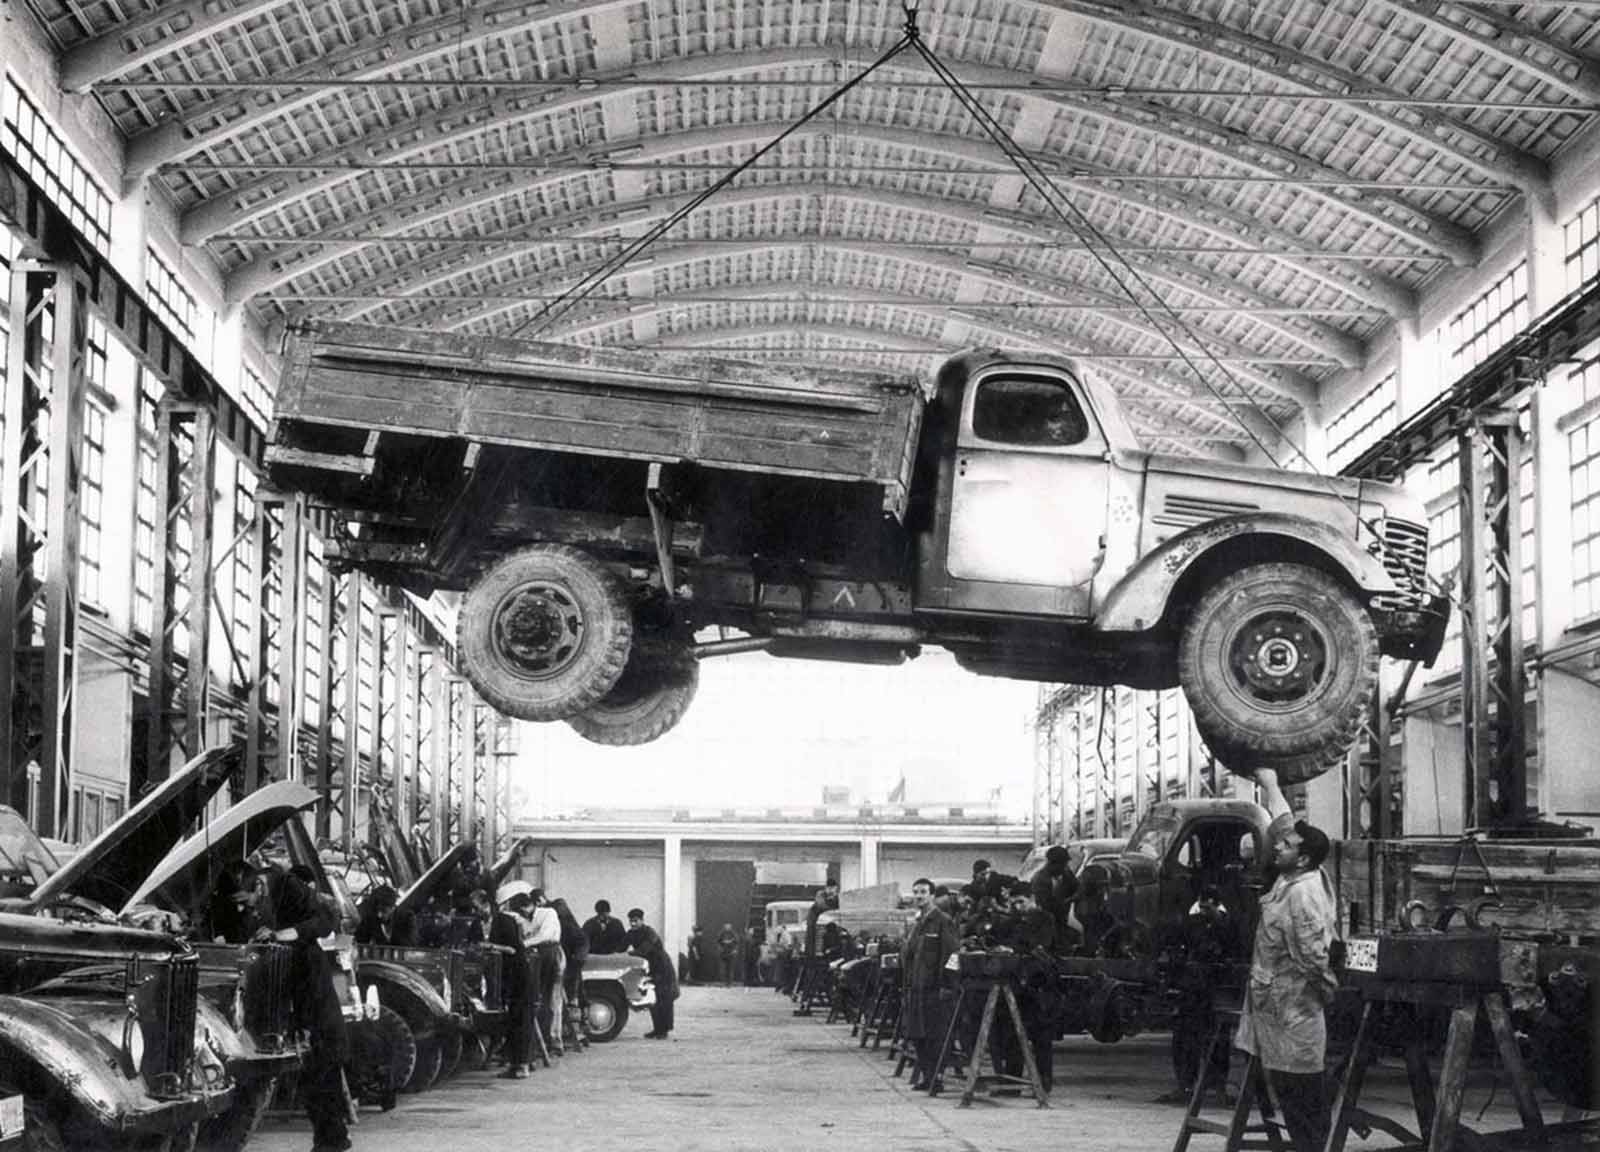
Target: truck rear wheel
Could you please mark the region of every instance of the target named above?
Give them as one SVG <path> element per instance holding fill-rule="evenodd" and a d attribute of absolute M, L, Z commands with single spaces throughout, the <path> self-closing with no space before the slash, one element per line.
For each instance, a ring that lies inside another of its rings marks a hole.
<path fill-rule="evenodd" d="M 568 718 L 567 723 L 585 739 L 602 745 L 629 746 L 650 743 L 672 729 L 682 718 L 697 692 L 699 665 L 690 652 L 686 641 L 642 633 L 636 628 L 627 666 L 614 687 L 600 701 L 580 714 Z"/>
<path fill-rule="evenodd" d="M 1377 686 L 1379 651 L 1375 630 L 1363 605 L 1331 575 L 1298 563 L 1254 564 L 1226 576 L 1202 596 L 1185 623 L 1180 641 L 1179 677 L 1201 733 L 1225 767 L 1246 778 L 1258 767 L 1274 767 L 1284 784 L 1299 783 L 1320 775 L 1345 752 L 1358 733 Z"/>
<path fill-rule="evenodd" d="M 569 718 L 593 706 L 614 687 L 624 671 L 632 636 L 632 619 L 621 583 L 597 561 L 578 549 L 558 544 L 537 544 L 507 555 L 489 569 L 463 600 L 458 627 L 458 647 L 465 673 L 484 700 L 503 714 L 524 720 L 546 722 Z"/>

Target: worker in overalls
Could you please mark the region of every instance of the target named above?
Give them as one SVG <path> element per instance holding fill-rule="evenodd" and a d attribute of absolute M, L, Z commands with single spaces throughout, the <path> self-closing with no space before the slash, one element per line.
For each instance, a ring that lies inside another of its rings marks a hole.
<path fill-rule="evenodd" d="M 1328 959 L 1337 931 L 1335 894 L 1321 866 L 1329 851 L 1329 837 L 1309 823 L 1294 820 L 1272 769 L 1261 769 L 1255 778 L 1272 821 L 1269 833 L 1278 878 L 1262 900 L 1244 1003 L 1235 1043 L 1242 1050 L 1257 1056 L 1273 1089 L 1296 1152 L 1322 1152 L 1332 1121 L 1324 1077 L 1326 1046 L 1325 1009 L 1338 985 Z"/>

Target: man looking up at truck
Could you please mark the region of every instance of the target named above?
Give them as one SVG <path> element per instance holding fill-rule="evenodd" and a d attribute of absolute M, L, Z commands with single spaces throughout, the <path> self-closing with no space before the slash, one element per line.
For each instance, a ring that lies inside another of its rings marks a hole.
<path fill-rule="evenodd" d="M 1296 1152 L 1321 1152 L 1332 1120 L 1323 1077 L 1326 1046 L 1325 1008 L 1338 984 L 1328 961 L 1336 930 L 1336 905 L 1331 885 L 1321 867 L 1330 847 L 1327 835 L 1307 822 L 1294 820 L 1272 769 L 1259 769 L 1255 778 L 1272 821 L 1269 833 L 1278 878 L 1261 901 L 1250 972 L 1235 1046 L 1259 1057 L 1279 1103 Z"/>

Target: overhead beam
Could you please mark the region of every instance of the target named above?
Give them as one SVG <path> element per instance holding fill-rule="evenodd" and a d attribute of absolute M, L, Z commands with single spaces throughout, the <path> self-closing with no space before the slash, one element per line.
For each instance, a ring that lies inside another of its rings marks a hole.
<path fill-rule="evenodd" d="M 864 201 L 876 206 L 886 205 L 964 223 L 980 234 L 985 230 L 1029 242 L 1038 242 L 1041 219 L 1015 210 L 987 209 L 969 201 L 889 190 L 807 185 L 800 188 L 785 184 L 730 190 L 714 201 L 718 207 L 824 193 L 834 199 Z M 1267 297 L 1239 281 L 1196 262 L 1153 253 L 1129 254 L 1144 275 L 1162 284 L 1219 305 L 1243 303 L 1243 310 L 1283 308 L 1284 302 Z M 1364 363 L 1364 347 L 1358 339 L 1320 320 L 1262 313 L 1249 315 L 1252 322 L 1348 368 Z M 634 228 L 674 211 L 688 200 L 688 194 L 670 199 L 644 197 L 628 205 L 615 205 L 546 222 L 548 227 L 579 235 L 592 231 L 615 231 L 619 212 L 627 212 L 627 224 Z M 443 261 L 411 261 L 407 288 L 420 297 L 452 278 L 503 258 L 503 250 L 487 250 L 463 262 L 460 252 L 448 254 Z M 259 260 L 235 270 L 226 283 L 229 300 L 242 304 L 270 282 L 288 275 Z M 356 319 L 381 305 L 351 309 L 346 314 Z"/>
<path fill-rule="evenodd" d="M 1028 95 L 1059 114 L 1063 110 L 1188 148 L 1276 183 L 1294 185 L 1332 209 L 1359 218 L 1386 233 L 1464 265 L 1475 263 L 1479 254 L 1474 236 L 1448 219 L 1415 206 L 1400 195 L 1376 191 L 1347 193 L 1321 185 L 1349 176 L 1291 148 L 1252 138 L 1227 125 L 1148 100 L 1131 100 L 1125 108 L 1074 95 Z M 605 94 L 581 91 L 571 94 L 525 93 L 497 94 L 432 114 L 400 138 L 390 129 L 373 133 L 352 145 L 326 150 L 301 162 L 313 170 L 319 165 L 397 165 L 523 121 L 593 102 Z M 186 243 L 194 243 L 270 211 L 281 210 L 310 195 L 363 178 L 369 170 L 344 168 L 301 176 L 264 177 L 186 213 L 180 230 Z M 737 56 L 734 71 L 822 62 L 792 49 L 778 54 L 754 53 Z M 640 92 L 670 83 L 672 73 L 699 73 L 727 56 L 679 60 L 660 68 L 659 78 L 640 82 Z M 1006 70 L 961 62 L 962 78 L 1001 83 L 1015 74 Z M 1000 155 L 986 138 L 951 136 L 981 144 L 978 162 L 991 161 Z M 924 64 L 896 62 L 894 70 L 930 75 Z M 1049 157 L 1057 162 L 1072 163 L 1070 154 Z M 136 150 L 129 144 L 130 168 Z"/>
<path fill-rule="evenodd" d="M 1155 215 L 1217 239 L 1219 244 L 1250 244 L 1295 253 L 1305 250 L 1305 240 L 1255 217 L 1185 193 L 1103 187 L 1057 176 L 1057 187 Z M 431 198 L 411 199 L 344 221 L 340 230 L 402 233 L 442 223 L 462 211 L 492 206 L 510 195 L 531 195 L 574 178 L 571 173 L 518 181 L 509 179 L 458 182 Z M 235 270 L 229 279 L 229 299 L 238 302 L 362 250 L 366 245 L 353 240 L 347 248 L 328 245 L 336 233 L 320 235 L 318 243 L 261 256 Z M 1301 275 L 1396 316 L 1415 314 L 1415 294 L 1389 277 L 1365 268 L 1327 267 L 1306 256 L 1274 254 L 1265 256 Z M 851 138 L 879 146 L 914 148 L 945 156 L 974 159 L 1003 174 L 1010 166 L 988 146 L 957 135 L 863 126 L 851 128 Z M 761 141 L 785 126 L 780 122 L 664 136 L 632 147 L 629 154 L 634 159 L 680 154 L 684 151 Z M 651 200 L 652 188 L 589 212 L 534 222 L 529 228 L 571 230 L 603 227 L 605 213 L 635 210 L 638 203 L 683 203 L 688 194 L 674 201 Z M 441 255 L 409 260 L 391 278 L 369 277 L 352 285 L 408 285 L 452 265 L 464 265 L 463 253 L 448 250 Z M 786 185 L 813 194 L 842 195 L 851 187 L 823 181 Z M 1014 222 L 1036 221 L 1058 233 L 1066 230 L 1058 219 L 1005 208 Z M 718 202 L 726 203 L 746 191 L 738 188 L 719 195 Z M 601 155 L 596 149 L 578 148 L 567 154 Z M 866 184 L 872 196 L 895 194 Z"/>
<path fill-rule="evenodd" d="M 865 251 L 882 260 L 919 266 L 955 275 L 982 279 L 1007 292 L 1026 291 L 1046 299 L 1060 299 L 1050 284 L 1033 284 L 1037 278 L 1019 269 L 925 252 L 903 253 L 884 251 L 882 243 L 823 241 L 814 246 L 817 251 L 840 249 Z M 1204 337 L 1210 352 L 1222 359 L 1240 361 L 1231 371 L 1240 378 L 1304 407 L 1316 403 L 1317 389 L 1315 383 L 1298 373 L 1281 369 L 1270 372 L 1250 365 L 1248 361 L 1264 359 L 1257 352 L 1209 332 Z M 648 266 L 654 271 L 715 259 L 734 259 L 765 250 L 760 238 L 752 238 L 747 247 L 724 245 L 688 246 L 655 256 Z M 450 331 L 524 313 L 529 309 L 528 301 L 514 300 L 487 307 L 437 311 L 438 325 Z M 547 270 L 531 272 L 547 290 L 566 291 L 603 265 L 603 260 L 569 266 L 560 280 L 553 280 Z M 1156 327 L 1121 313 L 1106 313 L 1103 318 L 1109 324 L 1165 346 L 1168 340 Z M 1108 300 L 1108 295 L 1079 286 L 1077 292 Z M 1197 361 L 1206 358 L 1195 351 Z M 636 272 L 644 262 L 635 263 Z"/>
<path fill-rule="evenodd" d="M 111 80 L 187 48 L 215 34 L 289 4 L 291 0 L 239 0 L 230 6 L 223 0 L 181 0 L 177 3 L 165 4 L 70 47 L 60 58 L 60 88 L 80 94 L 99 82 Z"/>

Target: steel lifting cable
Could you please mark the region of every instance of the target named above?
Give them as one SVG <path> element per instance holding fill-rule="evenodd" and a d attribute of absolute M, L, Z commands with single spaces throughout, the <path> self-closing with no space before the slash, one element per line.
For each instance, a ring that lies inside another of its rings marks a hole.
<path fill-rule="evenodd" d="M 869 66 L 835 89 L 800 118 L 607 262 L 546 305 L 534 316 L 512 330 L 510 336 L 519 336 L 529 329 L 536 335 L 584 300 L 679 223 L 811 121 L 826 111 L 882 67 L 918 41 L 915 21 L 916 3 L 906 5 L 906 24 L 901 38 Z"/>
<path fill-rule="evenodd" d="M 1376 548 L 1385 553 L 1390 548 L 1374 522 L 1362 518 L 1358 499 L 1341 493 L 1333 480 L 1285 433 L 1285 429 L 1269 412 L 1254 405 L 1241 381 L 1214 353 L 1205 339 L 1171 306 L 1121 250 L 1059 187 L 1033 156 L 1021 146 L 952 71 L 925 45 L 916 22 L 916 3 L 906 3 L 906 35 L 912 48 L 957 99 L 1039 196 L 1067 226 L 1116 285 L 1248 437 L 1277 468 L 1286 467 L 1235 409 L 1241 403 L 1252 407 L 1290 449 L 1371 534 Z M 1240 399 L 1230 399 L 1210 378 L 1169 328 L 1169 324 L 1196 346 L 1201 354 L 1239 394 Z M 1452 586 L 1424 571 L 1424 577 L 1455 604 Z M 1132 280 L 1167 316 L 1160 319 L 1127 281 Z M 1113 259 L 1127 271 L 1126 279 L 1111 263 Z"/>

